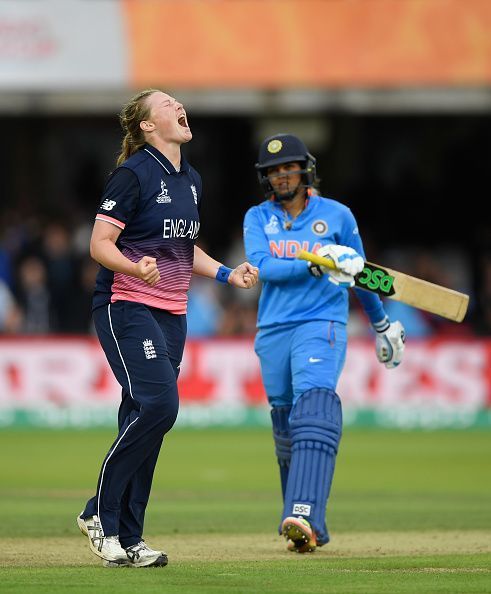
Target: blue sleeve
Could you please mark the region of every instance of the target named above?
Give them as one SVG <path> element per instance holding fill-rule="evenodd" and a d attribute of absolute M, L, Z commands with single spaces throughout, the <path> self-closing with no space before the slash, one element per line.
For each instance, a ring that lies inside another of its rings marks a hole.
<path fill-rule="evenodd" d="M 382 301 L 378 295 L 355 287 L 354 290 L 366 313 L 371 323 L 374 324 L 383 320 L 386 316 Z M 355 217 L 348 208 L 347 215 L 344 220 L 343 230 L 340 244 L 351 247 L 366 260 L 365 254 L 357 223 Z"/>
<path fill-rule="evenodd" d="M 139 181 L 135 173 L 131 170 L 125 167 L 119 167 L 112 173 L 107 182 L 104 191 L 96 216 L 100 215 L 108 217 L 123 224 L 123 228 L 128 222 L 136 210 L 138 204 L 140 193 L 140 188 Z"/>
<path fill-rule="evenodd" d="M 258 215 L 257 207 L 252 207 L 246 214 L 244 221 L 244 243 L 247 260 L 252 264 L 259 268 L 259 277 L 262 282 L 274 282 L 279 283 L 304 277 L 308 277 L 309 275 L 307 262 L 295 259 L 281 259 L 273 257 L 270 251 L 268 239 L 265 234 Z"/>

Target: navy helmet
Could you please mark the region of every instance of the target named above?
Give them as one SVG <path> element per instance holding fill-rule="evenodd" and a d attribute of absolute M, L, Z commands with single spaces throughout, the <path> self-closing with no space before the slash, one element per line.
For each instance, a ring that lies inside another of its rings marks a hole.
<path fill-rule="evenodd" d="M 289 134 L 276 134 L 265 139 L 260 146 L 258 160 L 255 166 L 258 174 L 259 182 L 264 191 L 267 198 L 274 197 L 274 191 L 268 178 L 267 173 L 268 168 L 276 166 L 284 163 L 297 162 L 301 164 L 302 185 L 305 187 L 311 187 L 315 181 L 316 175 L 316 159 L 309 152 L 305 144 L 296 136 Z M 292 199 L 297 189 L 289 195 L 283 196 L 282 199 Z"/>

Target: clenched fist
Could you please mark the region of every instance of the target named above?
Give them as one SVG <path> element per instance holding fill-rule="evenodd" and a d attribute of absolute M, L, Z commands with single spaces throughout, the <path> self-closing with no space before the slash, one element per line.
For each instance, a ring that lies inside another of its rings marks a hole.
<path fill-rule="evenodd" d="M 145 256 L 136 264 L 136 276 L 142 280 L 150 286 L 154 286 L 158 282 L 160 278 L 160 274 L 157 267 L 156 258 Z"/>
<path fill-rule="evenodd" d="M 259 270 L 258 268 L 253 266 L 249 262 L 244 262 L 231 271 L 228 279 L 228 283 L 236 287 L 241 288 L 251 288 L 257 283 Z"/>

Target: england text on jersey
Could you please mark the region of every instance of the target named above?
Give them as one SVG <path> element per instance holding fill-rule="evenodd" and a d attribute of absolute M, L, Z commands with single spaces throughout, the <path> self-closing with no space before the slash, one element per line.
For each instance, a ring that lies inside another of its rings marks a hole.
<path fill-rule="evenodd" d="M 168 239 L 188 237 L 195 240 L 198 236 L 200 225 L 199 221 L 190 221 L 183 219 L 164 219 L 163 226 L 163 238 Z"/>

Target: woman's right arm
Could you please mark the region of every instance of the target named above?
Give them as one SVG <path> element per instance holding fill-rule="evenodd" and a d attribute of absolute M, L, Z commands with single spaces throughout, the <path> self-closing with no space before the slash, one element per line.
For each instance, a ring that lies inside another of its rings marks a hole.
<path fill-rule="evenodd" d="M 122 273 L 134 277 L 139 278 L 151 286 L 154 286 L 160 278 L 155 257 L 144 256 L 138 263 L 133 262 L 123 255 L 116 245 L 116 242 L 122 230 L 118 227 L 108 222 L 100 220 L 96 220 L 94 225 L 90 242 L 90 251 L 91 257 L 104 267 L 116 272 Z"/>

